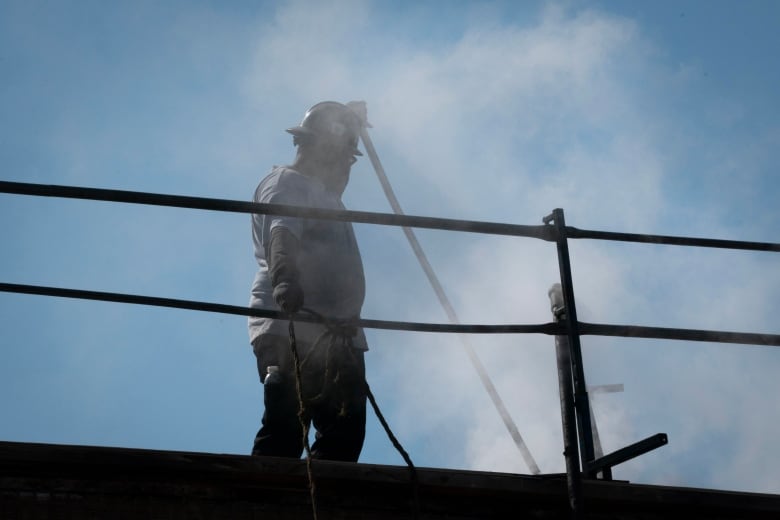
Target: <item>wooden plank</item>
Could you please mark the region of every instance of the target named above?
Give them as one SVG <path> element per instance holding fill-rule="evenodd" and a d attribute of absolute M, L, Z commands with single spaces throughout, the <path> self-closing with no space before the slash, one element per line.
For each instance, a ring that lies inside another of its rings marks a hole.
<path fill-rule="evenodd" d="M 0 518 L 156 518 L 273 519 L 312 518 L 305 461 L 300 460 L 236 455 L 81 446 L 0 442 Z M 485 519 L 515 517 L 553 518 L 568 517 L 565 476 L 560 474 L 535 476 L 428 468 L 418 468 L 421 519 Z M 625 482 L 585 481 L 583 490 L 589 518 L 661 519 L 677 513 L 693 519 L 780 518 L 780 496 L 629 484 Z M 413 495 L 407 467 L 313 461 L 319 518 L 359 519 L 412 518 Z"/>

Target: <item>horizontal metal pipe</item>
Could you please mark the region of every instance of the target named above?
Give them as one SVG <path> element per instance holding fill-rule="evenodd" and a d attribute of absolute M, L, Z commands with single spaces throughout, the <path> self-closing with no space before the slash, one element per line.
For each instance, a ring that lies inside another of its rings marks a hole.
<path fill-rule="evenodd" d="M 595 324 L 580 322 L 580 335 L 617 336 L 621 337 L 638 338 L 671 339 L 676 340 L 755 345 L 766 346 L 780 346 L 780 335 L 772 334 L 748 333 L 694 329 L 687 329 L 605 324 Z"/>
<path fill-rule="evenodd" d="M 617 241 L 673 245 L 716 248 L 762 251 L 780 252 L 780 243 L 754 242 L 688 237 L 611 232 L 579 229 L 575 227 L 566 226 L 567 238 L 574 239 L 593 239 Z"/>
<path fill-rule="evenodd" d="M 461 220 L 345 210 L 341 211 L 272 204 L 260 204 L 251 202 L 221 199 L 159 194 L 133 191 L 50 185 L 5 181 L 0 181 L 0 193 L 107 201 L 230 212 L 270 214 L 286 216 L 298 216 L 372 224 L 447 230 L 510 236 L 520 236 L 552 241 L 557 240 L 554 226 L 545 225 L 537 226 Z M 573 239 L 592 239 L 644 243 L 780 252 L 780 243 L 739 241 L 689 237 L 624 233 L 581 229 L 566 225 L 567 237 Z"/>
<path fill-rule="evenodd" d="M 589 470 L 593 472 L 597 472 L 620 464 L 659 447 L 666 445 L 668 442 L 668 436 L 664 433 L 659 433 L 613 452 L 593 461 L 588 464 Z"/>
<path fill-rule="evenodd" d="M 0 292 L 7 292 L 134 304 L 202 311 L 247 316 L 254 316 L 287 319 L 288 315 L 277 311 L 223 304 L 177 299 L 96 291 L 91 291 L 43 286 L 6 283 L 0 282 Z M 627 337 L 665 339 L 773 346 L 780 346 L 780 335 L 701 330 L 602 324 L 579 322 L 580 335 L 620 336 Z M 376 329 L 421 332 L 496 334 L 535 333 L 549 335 L 560 335 L 566 333 L 566 329 L 560 323 L 525 324 L 472 325 L 464 324 L 444 324 L 364 319 L 359 319 L 353 325 Z M 322 320 L 299 312 L 294 318 L 299 321 L 318 322 Z"/>
<path fill-rule="evenodd" d="M 554 240 L 554 230 L 549 226 L 539 225 L 535 226 L 426 217 L 346 210 L 335 210 L 275 204 L 268 204 L 211 198 L 170 195 L 130 191 L 0 181 L 0 193 L 93 200 L 230 212 L 265 214 L 323 219 L 382 225 L 422 228 L 535 238 L 550 241 Z"/>
<path fill-rule="evenodd" d="M 197 301 L 116 293 L 19 284 L 0 283 L 0 292 L 8 292 L 38 295 L 144 305 L 202 311 L 236 315 L 266 317 L 278 319 L 288 319 L 289 315 L 278 311 Z M 367 328 L 389 330 L 424 332 L 496 334 L 523 333 L 537 333 L 550 335 L 562 333 L 563 328 L 554 323 L 524 325 L 520 324 L 481 325 L 421 323 L 366 319 L 350 321 L 350 324 Z M 295 315 L 295 321 L 320 322 L 324 320 L 301 311 Z"/>

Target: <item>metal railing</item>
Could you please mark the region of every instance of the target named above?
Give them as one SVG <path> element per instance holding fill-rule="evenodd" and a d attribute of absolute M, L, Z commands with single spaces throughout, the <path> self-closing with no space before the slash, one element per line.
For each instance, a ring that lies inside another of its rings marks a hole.
<path fill-rule="evenodd" d="M 556 243 L 560 275 L 560 296 L 552 302 L 554 321 L 540 324 L 505 324 L 491 325 L 443 324 L 360 319 L 355 324 L 366 328 L 447 333 L 504 334 L 509 333 L 536 333 L 556 336 L 556 344 L 567 472 L 572 512 L 576 518 L 582 514 L 581 478 L 595 478 L 597 473 L 608 476 L 612 467 L 667 443 L 667 435 L 660 433 L 599 458 L 595 457 L 589 405 L 580 341 L 582 335 L 615 336 L 771 346 L 780 346 L 780 335 L 741 332 L 586 323 L 578 321 L 568 246 L 569 239 L 588 239 L 773 252 L 780 252 L 780 244 L 659 235 L 620 233 L 578 229 L 566 225 L 563 209 L 556 209 L 543 219 L 543 225 L 520 225 L 357 211 L 323 209 L 219 199 L 170 195 L 130 191 L 0 181 L 0 193 L 93 200 L 230 212 L 280 215 L 414 228 L 423 228 L 540 239 Z M 0 291 L 167 307 L 249 316 L 287 318 L 277 311 L 198 301 L 0 282 Z M 302 315 L 295 317 L 303 321 L 318 321 L 313 317 Z"/>

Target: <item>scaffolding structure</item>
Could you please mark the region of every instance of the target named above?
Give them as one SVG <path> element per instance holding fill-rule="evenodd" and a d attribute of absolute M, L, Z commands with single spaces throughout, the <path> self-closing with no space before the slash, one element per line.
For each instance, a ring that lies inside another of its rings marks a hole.
<path fill-rule="evenodd" d="M 475 325 L 404 322 L 369 319 L 357 319 L 354 324 L 366 328 L 427 332 L 477 334 L 547 334 L 555 337 L 557 357 L 565 458 L 570 507 L 573 517 L 579 518 L 583 516 L 582 480 L 611 479 L 611 468 L 667 443 L 667 434 L 659 433 L 617 451 L 597 457 L 595 451 L 591 416 L 580 342 L 582 335 L 615 336 L 771 346 L 780 346 L 780 335 L 693 329 L 652 327 L 580 322 L 577 315 L 569 252 L 569 239 L 587 239 L 772 252 L 780 252 L 780 244 L 659 235 L 620 233 L 580 229 L 566 225 L 563 209 L 556 209 L 542 220 L 542 225 L 522 225 L 355 211 L 325 209 L 129 191 L 0 181 L 0 193 L 93 200 L 228 212 L 281 215 L 410 228 L 422 228 L 541 239 L 556 244 L 561 286 L 551 291 L 553 322 L 537 324 Z M 0 291 L 167 307 L 228 314 L 286 319 L 287 315 L 277 311 L 198 301 L 1 282 Z M 316 317 L 300 315 L 295 320 L 317 321 Z"/>

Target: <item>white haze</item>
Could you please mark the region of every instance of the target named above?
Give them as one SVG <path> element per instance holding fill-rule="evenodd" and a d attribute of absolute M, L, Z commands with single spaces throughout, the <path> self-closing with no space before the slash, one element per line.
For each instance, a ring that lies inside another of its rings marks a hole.
<path fill-rule="evenodd" d="M 570 10 L 553 5 L 532 19 L 499 25 L 488 16 L 453 41 L 412 48 L 386 34 L 370 34 L 379 23 L 368 4 L 290 2 L 261 29 L 246 89 L 259 107 L 283 87 L 304 106 L 322 99 L 366 99 L 375 143 L 407 213 L 537 225 L 552 208 L 564 207 L 569 225 L 595 229 L 727 237 L 736 231 L 718 225 L 731 208 L 703 200 L 704 211 L 690 227 L 669 217 L 690 210 L 667 203 L 663 184 L 679 174 L 681 140 L 695 139 L 674 130 L 675 121 L 663 102 L 685 79 L 656 60 L 658 43 L 646 41 L 633 21 L 594 11 Z M 616 477 L 633 481 L 780 492 L 778 437 L 778 358 L 771 349 L 584 337 L 588 384 L 624 383 L 625 393 L 598 395 L 594 408 L 606 452 L 659 432 L 668 432 L 671 444 L 614 469 Z M 778 333 L 775 321 L 780 283 L 775 258 L 753 254 L 600 242 L 572 242 L 572 258 L 580 317 L 584 321 Z M 370 378 L 389 407 L 390 420 L 420 465 L 528 472 L 454 335 L 371 333 Z M 546 291 L 558 279 L 554 246 L 534 240 L 418 232 L 464 323 L 536 323 L 550 321 Z M 564 471 L 553 341 L 549 336 L 475 336 L 471 338 L 543 473 Z M 442 322 L 446 320 L 398 230 L 359 227 L 370 279 L 365 317 Z M 350 208 L 389 212 L 367 162 L 358 167 L 346 197 Z M 718 167 L 703 156 L 702 169 Z M 700 143 L 692 152 L 713 151 Z M 724 191 L 737 181 L 724 178 Z"/>
<path fill-rule="evenodd" d="M 701 71 L 635 20 L 565 2 L 536 10 L 518 2 L 461 2 L 452 21 L 437 2 L 292 1 L 254 8 L 234 4 L 178 6 L 139 3 L 80 10 L 11 2 L 4 20 L 10 78 L 4 111 L 12 115 L 2 150 L 10 159 L 8 179 L 247 200 L 264 170 L 291 159 L 294 151 L 287 129 L 314 103 L 326 99 L 367 101 L 374 143 L 407 214 L 537 225 L 553 208 L 564 208 L 568 224 L 582 228 L 779 242 L 776 178 L 780 133 L 776 121 L 752 125 L 757 104 L 703 84 Z M 243 318 L 7 294 L 2 318 L 7 343 L 27 346 L 6 349 L 3 439 L 246 453 L 259 419 L 260 394 Z M 624 383 L 624 392 L 595 396 L 593 406 L 606 452 L 660 432 L 669 433 L 669 445 L 615 468 L 615 477 L 633 481 L 780 493 L 779 355 L 774 348 L 583 337 L 586 373 L 589 385 Z M 2 205 L 8 247 L 1 259 L 7 281 L 184 298 L 245 305 L 254 269 L 247 216 L 6 196 Z M 579 315 L 582 321 L 777 333 L 780 287 L 778 255 L 590 241 L 570 242 Z M 369 331 L 368 379 L 393 429 L 418 465 L 527 473 L 527 468 L 454 335 Z M 554 245 L 538 240 L 417 230 L 420 239 L 463 323 L 541 323 L 551 320 L 546 290 L 559 279 Z M 564 471 L 553 338 L 539 335 L 475 335 L 470 338 L 543 473 Z M 368 281 L 365 318 L 447 322 L 400 229 L 359 224 L 357 228 Z M 358 161 L 344 200 L 351 209 L 390 212 L 367 158 Z M 361 462 L 403 464 L 373 418 Z"/>

